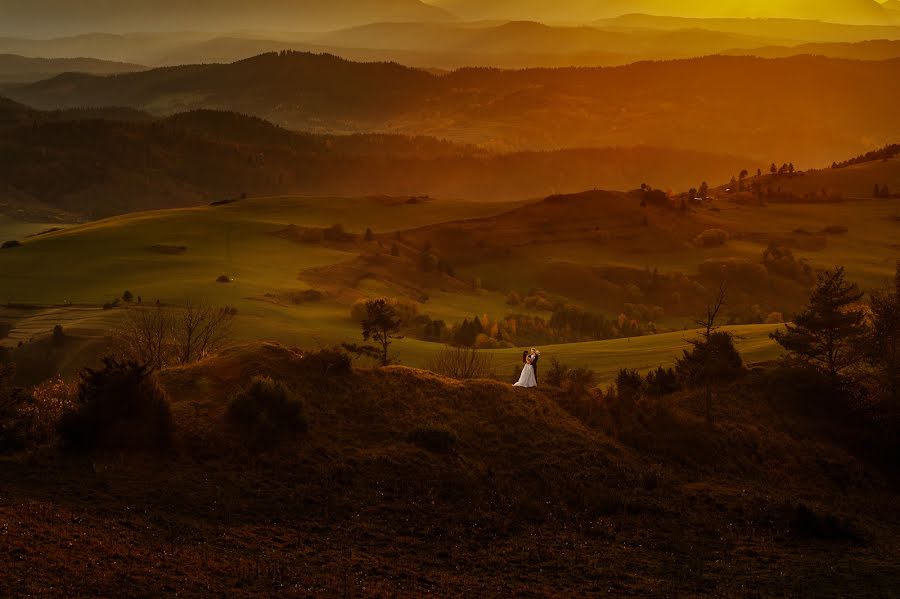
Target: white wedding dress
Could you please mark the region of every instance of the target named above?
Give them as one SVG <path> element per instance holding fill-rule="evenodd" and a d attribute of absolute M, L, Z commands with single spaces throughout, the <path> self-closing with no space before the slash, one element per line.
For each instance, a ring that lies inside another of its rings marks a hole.
<path fill-rule="evenodd" d="M 519 379 L 514 385 L 516 387 L 521 387 L 530 388 L 537 387 L 536 379 L 533 365 L 529 362 L 524 366 Z"/>

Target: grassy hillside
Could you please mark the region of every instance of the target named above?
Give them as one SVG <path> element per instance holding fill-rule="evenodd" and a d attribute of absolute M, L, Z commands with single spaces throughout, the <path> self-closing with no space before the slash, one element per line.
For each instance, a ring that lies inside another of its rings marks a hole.
<path fill-rule="evenodd" d="M 175 430 L 175 450 L 161 456 L 93 455 L 88 459 L 62 459 L 53 445 L 0 458 L 6 482 L 0 501 L 0 551 L 12 556 L 0 581 L 0 594 L 41 593 L 50 588 L 64 595 L 122 596 L 139 583 L 146 592 L 191 596 L 233 594 L 377 594 L 404 597 L 439 595 L 642 595 L 650 588 L 661 594 L 739 596 L 749 587 L 764 595 L 889 596 L 897 583 L 898 491 L 890 470 L 855 444 L 868 432 L 847 419 L 836 435 L 828 418 L 814 418 L 794 404 L 777 401 L 757 374 L 719 394 L 714 425 L 702 420 L 702 400 L 687 392 L 637 405 L 598 402 L 552 390 L 523 391 L 492 381 L 456 382 L 402 367 L 324 374 L 314 366 L 315 357 L 269 343 L 238 348 L 195 366 L 164 371 L 160 381 L 170 397 Z M 280 449 L 261 455 L 250 454 L 223 422 L 227 399 L 256 374 L 282 380 L 301 400 L 309 431 L 289 437 Z"/>
<path fill-rule="evenodd" d="M 535 288 L 542 288 L 552 302 L 570 302 L 614 321 L 623 311 L 646 326 L 648 317 L 667 335 L 577 344 L 543 343 L 550 354 L 570 364 L 590 366 L 605 382 L 624 364 L 643 369 L 671 363 L 693 334 L 682 330 L 701 309 L 724 273 L 730 287 L 724 322 L 763 323 L 771 311 L 787 316 L 803 302 L 808 289 L 799 282 L 766 270 L 761 255 L 771 241 L 792 249 L 797 258 L 807 258 L 815 269 L 846 265 L 849 277 L 868 290 L 885 285 L 893 272 L 900 250 L 892 241 L 898 227 L 896 202 L 880 200 L 824 204 L 739 205 L 727 202 L 688 210 L 640 205 L 640 193 L 593 192 L 521 205 L 436 201 L 410 203 L 404 198 L 267 198 L 240 201 L 225 205 L 127 215 L 25 239 L 24 246 L 0 251 L 0 302 L 36 305 L 36 309 L 9 309 L 0 317 L 15 324 L 6 345 L 43 339 L 57 322 L 78 339 L 102 339 L 121 317 L 121 310 L 102 311 L 99 307 L 129 290 L 145 302 L 182 303 L 188 296 L 238 308 L 238 339 L 272 339 L 305 347 L 360 340 L 358 326 L 350 319 L 350 307 L 356 299 L 382 295 L 407 298 L 421 313 L 452 326 L 479 314 L 495 320 L 514 315 L 550 320 L 549 308 L 507 302 L 512 291 L 524 298 Z M 735 329 L 743 338 L 739 343 L 751 361 L 768 360 L 777 354 L 767 335 L 778 325 L 756 325 Z M 403 364 L 423 367 L 441 346 L 418 340 L 416 330 L 392 348 Z M 457 268 L 453 276 L 423 273 L 418 266 L 420 248 L 426 243 Z M 300 241 L 300 232 L 339 223 L 354 239 L 347 241 Z M 731 238 L 719 247 L 697 247 L 693 238 L 710 227 L 724 229 Z M 497 373 L 505 377 L 519 360 L 519 349 L 509 348 L 493 352 Z M 303 302 L 295 294 L 309 288 L 323 293 L 319 301 Z M 661 316 L 639 316 L 653 305 L 661 308 Z M 823 233 L 836 223 L 847 227 L 847 232 Z M 479 276 L 482 288 L 473 292 L 470 280 Z M 361 234 L 371 227 L 374 240 L 366 243 Z M 231 284 L 216 283 L 220 274 L 234 278 Z M 399 246 L 399 257 L 388 256 L 393 245 Z M 522 345 L 542 342 L 524 337 Z"/>
<path fill-rule="evenodd" d="M 176 67 L 108 78 L 69 75 L 6 91 L 13 99 L 40 107 L 123 105 L 165 114 L 202 107 L 225 109 L 254 115 L 291 128 L 331 132 L 375 131 L 436 136 L 499 150 L 544 149 L 650 144 L 744 155 L 759 160 L 784 160 L 772 154 L 772 147 L 801 167 L 820 166 L 838 155 L 852 155 L 900 136 L 900 123 L 893 108 L 900 97 L 895 61 L 851 61 L 808 56 L 769 60 L 745 57 L 708 57 L 688 60 L 634 64 L 610 69 L 532 69 L 517 71 L 462 69 L 442 76 L 389 63 L 354 63 L 325 55 L 283 53 L 263 55 L 231 64 Z M 721 84 L 737 76 L 746 81 L 767 81 L 765 88 Z M 769 99 L 776 92 L 780 101 L 774 111 Z"/>

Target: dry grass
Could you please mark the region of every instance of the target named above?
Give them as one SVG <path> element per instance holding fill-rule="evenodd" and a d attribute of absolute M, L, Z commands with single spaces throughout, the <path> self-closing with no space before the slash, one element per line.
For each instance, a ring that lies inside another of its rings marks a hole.
<path fill-rule="evenodd" d="M 593 421 L 570 407 L 565 398 L 488 381 L 459 382 L 400 366 L 328 376 L 304 366 L 304 353 L 271 343 L 236 348 L 196 365 L 164 371 L 162 381 L 171 397 L 182 448 L 163 462 L 137 456 L 106 456 L 80 462 L 60 462 L 52 453 L 2 459 L 4 481 L 0 499 L 0 551 L 9 556 L 0 585 L 0 596 L 121 596 L 139 589 L 150 597 L 173 592 L 183 596 L 419 596 L 423 594 L 479 596 L 692 595 L 890 596 L 900 577 L 894 557 L 900 547 L 900 519 L 896 516 L 897 488 L 887 476 L 834 443 L 814 426 L 768 402 L 744 386 L 722 394 L 713 427 L 703 422 L 701 400 L 685 393 L 663 405 L 640 404 L 628 412 L 597 403 Z M 227 395 L 255 375 L 283 380 L 304 402 L 310 431 L 275 452 L 257 457 L 218 448 Z M 836 522 L 854 532 L 854 538 L 819 538 L 794 533 L 799 501 L 809 508 L 806 522 Z M 438 451 L 421 446 L 422 431 L 444 431 L 456 441 Z"/>

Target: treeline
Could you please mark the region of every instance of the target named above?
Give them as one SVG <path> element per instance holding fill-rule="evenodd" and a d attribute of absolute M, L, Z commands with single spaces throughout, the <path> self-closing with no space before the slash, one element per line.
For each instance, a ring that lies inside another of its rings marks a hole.
<path fill-rule="evenodd" d="M 641 322 L 622 313 L 616 318 L 608 318 L 575 305 L 559 303 L 552 308 L 549 318 L 525 314 L 511 314 L 495 320 L 488 315 L 477 316 L 449 326 L 436 327 L 434 323 L 427 323 L 424 332 L 424 339 L 431 341 L 438 341 L 458 346 L 482 349 L 507 348 L 535 344 L 541 345 L 571 343 L 639 336 L 655 332 L 655 325 L 651 322 Z"/>
<path fill-rule="evenodd" d="M 888 160 L 900 154 L 900 144 L 892 144 L 877 150 L 871 151 L 853 158 L 839 162 L 833 162 L 831 168 L 836 169 L 845 168 L 852 165 L 881 160 Z"/>

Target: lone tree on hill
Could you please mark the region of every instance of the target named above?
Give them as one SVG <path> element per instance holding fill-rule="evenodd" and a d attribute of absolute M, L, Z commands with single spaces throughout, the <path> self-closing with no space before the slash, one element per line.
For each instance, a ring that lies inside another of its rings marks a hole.
<path fill-rule="evenodd" d="M 381 354 L 380 358 L 383 365 L 389 364 L 388 350 L 392 339 L 402 338 L 397 335 L 400 331 L 401 321 L 395 309 L 384 299 L 375 299 L 365 302 L 366 316 L 362 321 L 362 335 L 365 341 L 372 340 L 381 345 Z"/>
<path fill-rule="evenodd" d="M 828 376 L 832 389 L 839 389 L 844 379 L 844 373 L 859 363 L 861 346 L 867 332 L 864 313 L 861 309 L 853 307 L 863 296 L 856 285 L 846 281 L 844 268 L 840 267 L 820 274 L 807 306 L 793 319 L 795 323 L 786 325 L 786 329 L 773 332 L 771 337 L 787 351 L 789 356 L 816 369 Z"/>
<path fill-rule="evenodd" d="M 744 180 L 748 177 L 749 173 L 746 169 L 743 169 L 739 174 L 739 185 L 740 191 L 744 191 Z"/>
<path fill-rule="evenodd" d="M 703 181 L 699 189 L 699 196 L 704 200 L 708 199 L 709 191 L 709 187 L 706 181 Z"/>
<path fill-rule="evenodd" d="M 706 400 L 706 416 L 708 421 L 712 422 L 712 404 L 713 386 L 736 378 L 743 368 L 743 361 L 733 342 L 733 334 L 719 330 L 718 319 L 727 298 L 727 287 L 722 283 L 711 303 L 707 305 L 705 317 L 694 322 L 702 328 L 701 338 L 689 341 L 694 349 L 683 351 L 683 357 L 676 362 L 676 370 L 680 379 L 690 386 L 705 388 Z"/>

